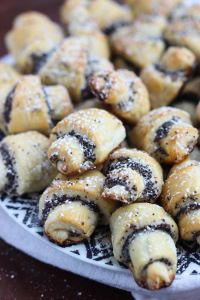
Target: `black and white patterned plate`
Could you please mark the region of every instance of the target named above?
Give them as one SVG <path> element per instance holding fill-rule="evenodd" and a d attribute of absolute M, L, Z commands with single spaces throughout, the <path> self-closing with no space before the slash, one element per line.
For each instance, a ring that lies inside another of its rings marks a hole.
<path fill-rule="evenodd" d="M 69 245 L 65 247 L 60 247 L 57 245 L 51 244 L 68 255 L 75 256 L 79 259 L 102 267 L 117 271 L 125 271 L 125 268 L 118 263 L 114 258 L 112 252 L 112 248 L 110 240 L 110 233 L 108 227 L 99 227 L 90 239 L 82 243 L 78 244 Z M 9 198 L 4 195 L 0 196 L 0 207 L 5 210 L 9 217 L 13 218 L 17 222 L 18 226 L 24 226 L 28 232 L 36 236 L 40 239 L 47 240 L 46 236 L 43 234 L 43 230 L 39 223 L 38 216 L 38 201 L 39 195 L 35 194 L 30 196 L 17 197 Z M 178 261 L 177 274 L 184 276 L 185 275 L 200 275 L 200 247 L 193 243 L 183 243 L 178 242 Z"/>

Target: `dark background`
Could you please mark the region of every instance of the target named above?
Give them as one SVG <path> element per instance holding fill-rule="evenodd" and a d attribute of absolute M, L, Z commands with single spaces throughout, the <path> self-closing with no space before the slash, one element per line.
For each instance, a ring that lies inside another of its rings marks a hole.
<path fill-rule="evenodd" d="M 48 265 L 43 264 L 11 247 L 1 240 L 0 241 L 0 300 L 33 300 L 42 299 L 55 300 L 59 299 L 82 300 L 116 300 L 120 299 L 125 300 L 131 300 L 132 298 L 128 293 L 103 285 L 81 277 L 58 269 Z M 58 9 L 63 0 L 0 0 L 0 55 L 6 54 L 6 50 L 4 44 L 4 38 L 5 34 L 10 28 L 13 20 L 16 15 L 27 10 L 38 10 L 47 14 L 55 20 L 58 21 Z"/>

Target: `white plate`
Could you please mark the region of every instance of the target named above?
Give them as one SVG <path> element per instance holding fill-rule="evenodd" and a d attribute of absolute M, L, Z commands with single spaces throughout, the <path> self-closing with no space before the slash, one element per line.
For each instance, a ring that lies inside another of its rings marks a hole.
<path fill-rule="evenodd" d="M 31 196 L 27 196 L 10 198 L 3 195 L 0 198 L 0 236 L 6 240 L 7 242 L 38 259 L 64 269 L 101 282 L 107 284 L 131 291 L 140 299 L 156 299 L 162 296 L 162 300 L 167 299 L 173 300 L 178 293 L 181 300 L 186 299 L 192 295 L 193 299 L 200 299 L 194 296 L 195 290 L 200 288 L 200 248 L 194 243 L 188 244 L 183 242 L 178 244 L 178 260 L 177 275 L 171 287 L 162 290 L 158 292 L 150 292 L 140 288 L 135 284 L 129 271 L 119 264 L 114 258 L 112 254 L 112 249 L 110 239 L 109 229 L 105 227 L 98 228 L 93 236 L 89 240 L 82 243 L 64 247 L 61 247 L 52 243 L 44 236 L 43 231 L 39 224 L 37 216 L 37 206 L 39 195 L 36 194 Z M 7 56 L 2 59 L 6 62 L 11 63 L 12 61 L 11 57 Z"/>

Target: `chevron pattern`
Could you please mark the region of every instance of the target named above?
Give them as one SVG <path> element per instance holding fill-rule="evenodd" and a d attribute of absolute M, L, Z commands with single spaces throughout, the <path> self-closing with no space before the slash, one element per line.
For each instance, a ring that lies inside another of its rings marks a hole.
<path fill-rule="evenodd" d="M 112 269 L 124 269 L 124 266 L 120 265 L 114 258 L 112 252 L 112 247 L 111 245 L 109 228 L 105 226 L 97 228 L 94 235 L 88 240 L 80 244 L 75 244 L 64 247 L 60 247 L 56 245 L 61 251 L 78 257 L 83 260 L 93 260 L 94 263 L 103 267 L 108 267 Z M 0 207 L 6 211 L 10 217 L 15 219 L 19 226 L 25 226 L 30 233 L 36 234 L 39 238 L 46 239 L 43 233 L 43 230 L 39 223 L 38 216 L 38 204 L 39 194 L 33 194 L 31 195 L 25 195 L 22 197 L 14 197 L 10 198 L 5 195 L 0 195 Z M 181 275 L 182 273 L 191 274 L 192 277 L 200 274 L 200 248 L 194 243 L 179 242 L 177 251 L 178 255 L 178 261 L 177 274 Z"/>

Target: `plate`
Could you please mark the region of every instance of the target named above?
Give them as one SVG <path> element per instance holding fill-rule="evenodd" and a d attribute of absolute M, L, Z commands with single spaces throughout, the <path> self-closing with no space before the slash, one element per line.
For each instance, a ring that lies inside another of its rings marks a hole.
<path fill-rule="evenodd" d="M 39 194 L 33 194 L 20 197 L 9 197 L 5 195 L 0 195 L 0 236 L 6 240 L 7 242 L 42 261 L 46 262 L 59 267 L 104 283 L 134 292 L 134 296 L 140 297 L 137 299 L 147 299 L 142 297 L 146 297 L 149 299 L 157 299 L 158 294 L 161 295 L 163 300 L 170 295 L 174 295 L 180 293 L 193 292 L 195 289 L 200 288 L 200 247 L 193 243 L 179 242 L 177 246 L 178 259 L 177 274 L 176 278 L 170 287 L 157 292 L 150 292 L 138 287 L 133 280 L 130 272 L 116 261 L 112 253 L 112 248 L 110 238 L 109 227 L 98 227 L 90 239 L 78 244 L 69 245 L 65 247 L 61 247 L 50 242 L 43 233 L 43 230 L 39 223 L 38 216 L 38 204 Z M 8 63 L 12 63 L 12 58 L 6 55 L 2 60 Z M 12 230 L 12 234 L 8 233 Z"/>

